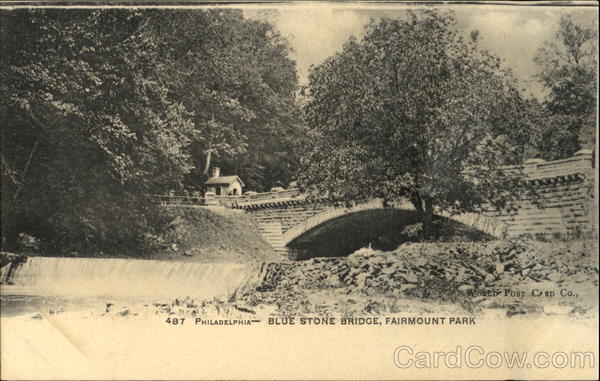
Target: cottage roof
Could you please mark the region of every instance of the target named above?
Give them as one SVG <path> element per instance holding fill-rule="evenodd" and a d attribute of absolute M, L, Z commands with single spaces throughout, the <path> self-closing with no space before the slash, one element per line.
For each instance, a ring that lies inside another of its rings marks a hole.
<path fill-rule="evenodd" d="M 234 175 L 232 176 L 224 176 L 212 177 L 208 179 L 205 183 L 205 185 L 219 185 L 226 184 L 228 185 L 233 183 L 236 182 L 236 181 L 240 183 L 243 188 L 245 186 L 243 182 L 238 176 Z"/>

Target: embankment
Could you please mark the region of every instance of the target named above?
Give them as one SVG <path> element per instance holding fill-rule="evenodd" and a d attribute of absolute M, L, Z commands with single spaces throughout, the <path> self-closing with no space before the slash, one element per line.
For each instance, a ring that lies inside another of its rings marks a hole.
<path fill-rule="evenodd" d="M 275 253 L 272 248 L 264 239 L 257 228 L 257 224 L 250 215 L 238 210 L 227 209 L 220 207 L 207 208 L 203 207 L 166 207 L 161 212 L 164 223 L 157 233 L 145 235 L 144 243 L 132 249 L 128 248 L 112 247 L 108 250 L 95 250 L 88 252 L 79 252 L 75 251 L 58 253 L 41 250 L 31 250 L 25 249 L 17 254 L 39 257 L 103 258 L 170 260 L 188 262 L 219 263 L 252 263 L 285 261 L 284 257 Z M 2 253 L 2 267 L 9 259 L 8 253 Z"/>
<path fill-rule="evenodd" d="M 168 207 L 166 211 L 172 219 L 168 228 L 159 238 L 161 247 L 143 255 L 144 258 L 155 259 L 201 262 L 256 263 L 261 262 L 278 262 L 286 259 L 275 253 L 271 247 L 264 239 L 258 230 L 257 224 L 251 216 L 239 210 L 235 210 L 218 207 L 211 208 L 199 207 L 194 208 L 186 207 Z"/>

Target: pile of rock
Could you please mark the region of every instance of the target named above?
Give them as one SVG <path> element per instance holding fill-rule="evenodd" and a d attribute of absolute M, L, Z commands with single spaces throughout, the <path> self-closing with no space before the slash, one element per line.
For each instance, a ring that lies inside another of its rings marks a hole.
<path fill-rule="evenodd" d="M 391 252 L 374 251 L 369 249 L 360 250 L 345 258 L 314 258 L 307 261 L 290 264 L 270 264 L 259 291 L 309 289 L 349 288 L 348 292 L 359 292 L 368 295 L 380 295 L 384 294 L 418 296 L 434 299 L 459 292 L 480 295 L 490 290 L 509 287 L 526 283 L 548 281 L 559 283 L 567 280 L 598 285 L 598 266 L 593 254 L 593 249 L 571 252 L 568 246 L 550 245 L 520 241 L 496 241 L 484 243 L 407 244 Z M 431 290 L 437 287 L 436 293 Z"/>

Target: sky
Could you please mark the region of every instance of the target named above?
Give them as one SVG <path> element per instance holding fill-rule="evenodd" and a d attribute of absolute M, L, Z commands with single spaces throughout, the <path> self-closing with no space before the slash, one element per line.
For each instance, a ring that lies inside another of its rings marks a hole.
<path fill-rule="evenodd" d="M 532 58 L 545 41 L 553 39 L 561 16 L 569 13 L 576 22 L 597 30 L 597 8 L 589 7 L 468 5 L 438 6 L 454 10 L 457 21 L 456 27 L 467 36 L 474 30 L 479 30 L 480 46 L 505 60 L 505 65 L 511 68 L 527 95 L 543 98 L 543 89 L 533 78 L 537 70 Z M 309 67 L 320 63 L 327 57 L 341 50 L 343 44 L 352 35 L 360 38 L 364 30 L 364 26 L 372 19 L 376 20 L 382 17 L 402 18 L 409 6 L 405 5 L 345 3 L 341 4 L 319 3 L 301 3 L 275 6 L 269 5 L 244 8 L 245 17 L 264 19 L 273 23 L 289 41 L 294 51 L 292 57 L 297 63 L 298 74 L 301 84 L 306 83 Z"/>

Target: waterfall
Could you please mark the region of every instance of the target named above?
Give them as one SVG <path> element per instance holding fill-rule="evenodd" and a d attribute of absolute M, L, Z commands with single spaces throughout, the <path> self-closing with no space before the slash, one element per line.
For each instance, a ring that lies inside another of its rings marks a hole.
<path fill-rule="evenodd" d="M 124 259 L 74 258 L 30 257 L 23 263 L 10 263 L 2 268 L 2 283 L 4 292 L 9 289 L 23 290 L 28 293 L 58 295 L 129 297 L 179 297 L 183 296 L 198 297 L 226 296 L 242 286 L 259 278 L 259 266 L 228 263 L 198 263 L 152 260 Z"/>

